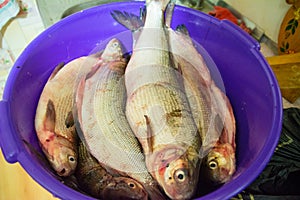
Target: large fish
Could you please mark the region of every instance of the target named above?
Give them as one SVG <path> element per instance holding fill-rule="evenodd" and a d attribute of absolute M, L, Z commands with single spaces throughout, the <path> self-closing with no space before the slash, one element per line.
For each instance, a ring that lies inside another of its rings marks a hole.
<path fill-rule="evenodd" d="M 75 131 L 75 127 L 72 113 L 74 94 L 77 76 L 79 71 L 83 71 L 82 68 L 86 68 L 88 71 L 97 61 L 97 56 L 91 56 L 87 57 L 81 57 L 73 60 L 65 65 L 63 64 L 59 64 L 52 73 L 45 86 L 41 94 L 36 111 L 35 122 L 35 127 L 40 145 L 44 153 L 55 171 L 61 176 L 68 176 L 74 173 L 77 163 L 77 135 Z"/>
<path fill-rule="evenodd" d="M 175 68 L 170 55 L 167 31 L 164 25 L 164 11 L 169 2 L 168 0 L 150 0 L 146 2 L 146 17 L 144 27 L 138 30 L 133 33 L 135 38 L 133 52 L 125 72 L 125 82 L 127 91 L 126 116 L 136 136 L 139 140 L 143 148 L 146 158 L 146 164 L 149 171 L 162 187 L 167 195 L 173 199 L 187 199 L 193 196 L 198 181 L 199 165 L 200 167 L 199 151 L 201 144 L 201 139 L 198 133 L 183 86 L 182 77 Z M 112 14 L 115 19 L 126 26 L 126 16 L 115 10 Z"/>
<path fill-rule="evenodd" d="M 133 199 L 142 200 L 147 200 L 148 196 L 145 190 L 141 184 L 131 178 L 119 176 L 115 176 L 108 171 L 103 167 L 100 164 L 87 150 L 82 142 L 79 142 L 78 153 L 78 163 L 75 174 L 78 182 L 81 188 L 86 192 L 94 197 L 104 199 L 126 199 L 135 200 Z"/>
<path fill-rule="evenodd" d="M 200 153 L 200 157 L 204 157 L 205 162 L 203 162 L 202 173 L 205 177 L 200 180 L 207 179 L 214 184 L 223 183 L 229 180 L 235 171 L 235 150 L 236 146 L 235 141 L 235 120 L 230 102 L 223 92 L 216 85 L 212 79 L 206 62 L 193 43 L 185 26 L 181 25 L 177 27 L 176 31 L 170 28 L 175 3 L 171 1 L 166 12 L 166 23 L 169 42 L 169 46 L 172 58 L 174 62 L 175 68 L 181 72 L 183 77 L 185 91 L 198 129 L 202 140 L 202 144 Z M 143 19 L 130 13 L 116 11 L 112 14 L 116 20 L 126 27 L 135 32 L 137 39 L 141 31 L 140 27 L 144 25 Z M 202 52 L 206 51 L 202 48 Z"/>
<path fill-rule="evenodd" d="M 101 64 L 97 67 L 92 69 L 90 73 L 84 78 L 82 78 L 79 84 L 76 99 L 77 111 L 78 119 L 82 132 L 80 133 L 88 149 L 95 158 L 103 165 L 114 169 L 122 174 L 124 173 L 140 182 L 146 189 L 151 199 L 164 199 L 163 195 L 160 191 L 156 182 L 148 172 L 145 163 L 145 159 L 138 141 L 135 137 L 129 125 L 125 115 L 125 106 L 126 92 L 124 80 L 124 74 L 127 61 L 123 56 L 122 44 L 116 39 L 111 39 L 103 52 Z"/>

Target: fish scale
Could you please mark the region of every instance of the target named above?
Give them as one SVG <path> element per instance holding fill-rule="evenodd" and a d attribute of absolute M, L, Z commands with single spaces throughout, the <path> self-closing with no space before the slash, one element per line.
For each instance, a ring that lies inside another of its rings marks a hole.
<path fill-rule="evenodd" d="M 124 85 L 122 83 L 122 75 L 115 73 L 107 66 L 101 66 L 98 72 L 92 77 L 86 80 L 86 84 L 98 83 L 90 90 L 91 94 L 91 101 L 89 102 L 88 92 L 86 93 L 83 99 L 83 107 L 86 108 L 81 111 L 83 114 L 91 116 L 91 120 L 86 121 L 84 120 L 81 124 L 83 130 L 90 130 L 88 131 L 84 131 L 86 143 L 94 156 L 101 162 L 119 171 L 121 171 L 133 173 L 143 171 L 147 171 L 146 168 L 141 168 L 141 164 L 137 165 L 130 165 L 127 163 L 133 163 L 144 162 L 144 158 L 140 150 L 140 147 L 129 126 L 125 126 L 128 124 L 124 115 L 122 107 L 125 89 Z M 110 149 L 110 152 L 100 153 L 106 149 Z M 86 128 L 92 124 L 94 128 L 88 129 Z M 89 106 L 94 109 L 90 109 L 84 106 Z M 114 148 L 110 148 L 112 144 Z M 115 123 L 110 123 L 115 120 Z M 96 120 L 97 123 L 92 122 Z"/>
<path fill-rule="evenodd" d="M 145 188 L 152 199 L 165 199 L 158 189 L 156 183 L 147 170 L 145 163 L 145 158 L 142 152 L 140 145 L 134 135 L 127 121 L 124 111 L 126 92 L 124 81 L 124 71 L 127 63 L 123 57 L 120 41 L 116 39 L 110 40 L 105 49 L 103 55 L 107 55 L 102 59 L 111 58 L 105 62 L 102 62 L 101 65 L 91 71 L 87 77 L 83 77 L 79 84 L 76 97 L 76 103 L 81 132 L 80 134 L 90 152 L 99 162 L 108 167 L 113 169 L 121 174 L 126 174 L 140 182 Z"/>
<path fill-rule="evenodd" d="M 72 120 L 73 101 L 74 89 L 78 73 L 88 71 L 98 59 L 97 56 L 91 57 L 82 56 L 69 62 L 65 65 L 59 64 L 53 71 L 42 91 L 36 111 L 35 120 L 35 128 L 40 145 L 43 151 L 50 163 L 53 169 L 61 176 L 70 176 L 74 171 L 76 166 L 77 148 L 76 149 L 77 141 L 77 135 Z M 69 127 L 66 126 L 66 122 L 69 123 Z"/>
<path fill-rule="evenodd" d="M 194 193 L 197 184 L 200 164 L 199 151 L 201 144 L 201 139 L 198 133 L 184 90 L 182 79 L 175 67 L 172 59 L 170 53 L 167 31 L 165 26 L 164 12 L 170 0 L 146 0 L 146 15 L 144 27 L 133 33 L 135 40 L 132 55 L 125 72 L 125 83 L 127 91 L 126 114 L 127 118 L 132 129 L 142 145 L 146 158 L 146 164 L 149 171 L 162 187 L 167 195 L 173 199 L 186 199 L 191 198 Z M 116 12 L 113 18 L 122 20 L 123 16 L 119 18 L 121 12 Z"/>
<path fill-rule="evenodd" d="M 134 131 L 138 133 L 138 137 L 142 143 L 146 143 L 147 137 L 147 127 L 146 122 L 143 115 L 147 115 L 151 119 L 159 119 L 157 120 L 152 120 L 153 134 L 156 141 L 153 144 L 153 151 L 155 151 L 156 146 L 173 143 L 187 143 L 187 145 L 191 145 L 188 143 L 193 140 L 197 132 L 193 121 L 188 120 L 191 116 L 190 112 L 185 108 L 188 107 L 187 102 L 179 101 L 181 100 L 178 96 L 178 91 L 171 90 L 168 85 L 158 84 L 154 85 L 152 84 L 148 84 L 143 87 L 139 88 L 133 95 L 134 96 L 131 103 L 135 106 L 127 107 L 127 114 L 133 122 L 139 121 L 139 119 L 142 119 L 139 124 L 139 127 Z M 158 93 L 167 95 L 154 96 Z M 136 112 L 136 110 L 142 110 L 143 108 L 143 112 Z M 145 105 L 147 105 L 146 109 L 142 107 Z M 179 113 L 175 114 L 172 117 L 172 113 Z M 187 130 L 191 130 L 187 134 Z M 164 124 L 164 126 L 157 124 Z M 184 93 L 180 94 L 184 96 Z M 151 109 L 155 109 L 152 112 Z M 164 139 L 168 137 L 168 140 Z M 131 125 L 134 127 L 134 124 Z"/>

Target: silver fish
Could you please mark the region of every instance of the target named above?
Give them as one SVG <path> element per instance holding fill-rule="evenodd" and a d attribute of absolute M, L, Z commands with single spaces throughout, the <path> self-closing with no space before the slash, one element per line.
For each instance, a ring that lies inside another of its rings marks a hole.
<path fill-rule="evenodd" d="M 170 48 L 174 57 L 174 61 L 183 74 L 185 89 L 192 109 L 193 115 L 203 142 L 202 145 L 201 157 L 205 157 L 202 165 L 203 165 L 201 174 L 205 176 L 211 183 L 216 184 L 224 183 L 229 181 L 236 169 L 235 153 L 236 149 L 235 137 L 236 133 L 236 125 L 232 107 L 228 98 L 215 83 L 211 78 L 210 72 L 204 59 L 202 56 L 197 50 L 184 25 L 178 27 L 176 32 L 173 31 L 169 31 Z M 168 19 L 167 26 L 170 26 L 174 7 L 173 3 L 166 14 Z M 181 48 L 184 44 L 185 49 Z"/>
<path fill-rule="evenodd" d="M 118 39 L 111 39 L 107 45 L 103 53 L 101 64 L 90 72 L 86 78 L 81 79 L 78 87 L 76 99 L 76 104 L 78 115 L 78 119 L 82 133 L 82 137 L 88 149 L 95 158 L 103 165 L 114 169 L 122 174 L 128 175 L 141 183 L 148 193 L 151 199 L 164 199 L 163 195 L 160 191 L 156 182 L 148 172 L 145 163 L 145 158 L 143 154 L 138 141 L 135 137 L 129 125 L 124 112 L 125 107 L 126 91 L 124 81 L 124 73 L 127 62 L 123 57 L 122 45 Z"/>
<path fill-rule="evenodd" d="M 150 0 L 146 2 L 147 13 L 144 27 L 134 32 L 135 43 L 132 55 L 125 72 L 125 82 L 127 91 L 126 116 L 136 136 L 139 140 L 143 148 L 146 158 L 146 164 L 149 171 L 162 187 L 167 195 L 173 199 L 187 199 L 193 196 L 197 183 L 200 164 L 199 151 L 201 144 L 201 139 L 198 133 L 183 86 L 182 77 L 175 68 L 174 64 L 170 56 L 167 31 L 164 25 L 164 11 L 169 2 L 165 0 L 160 1 Z M 119 12 L 113 12 L 113 17 L 123 25 L 130 22 L 124 22 L 124 16 Z"/>
<path fill-rule="evenodd" d="M 45 86 L 41 94 L 36 111 L 35 122 L 35 128 L 40 145 L 46 157 L 55 171 L 61 176 L 68 176 L 74 173 L 77 163 L 77 135 L 75 131 L 75 127 L 72 112 L 76 78 L 79 71 L 83 71 L 82 66 L 88 70 L 96 63 L 98 57 L 94 57 L 81 57 L 73 60 L 65 65 L 63 64 L 58 65 L 52 73 Z"/>

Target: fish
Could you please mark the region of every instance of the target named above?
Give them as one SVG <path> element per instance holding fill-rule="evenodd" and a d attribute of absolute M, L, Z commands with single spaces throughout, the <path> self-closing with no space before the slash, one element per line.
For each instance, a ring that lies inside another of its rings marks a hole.
<path fill-rule="evenodd" d="M 169 0 L 146 0 L 146 14 L 144 26 L 133 32 L 134 43 L 131 57 L 125 71 L 125 83 L 127 91 L 126 114 L 129 123 L 134 133 L 140 142 L 142 146 L 146 159 L 146 163 L 148 170 L 157 181 L 169 198 L 174 199 L 188 199 L 193 196 L 198 181 L 198 177 L 201 160 L 199 156 L 199 150 L 201 146 L 201 139 L 199 136 L 182 83 L 181 75 L 175 67 L 170 56 L 167 30 L 164 24 L 164 12 L 169 3 Z M 113 11 L 111 14 L 116 21 L 125 26 L 134 26 L 135 22 L 130 21 L 124 21 L 124 19 L 128 19 L 124 13 L 119 11 Z"/>
<path fill-rule="evenodd" d="M 78 127 L 80 137 L 84 142 L 88 150 L 103 166 L 111 168 L 120 173 L 128 176 L 136 180 L 143 185 L 151 199 L 165 199 L 165 195 L 161 192 L 157 183 L 149 173 L 146 167 L 145 158 L 139 143 L 131 129 L 125 115 L 126 91 L 124 79 L 124 74 L 128 61 L 123 55 L 124 51 L 120 40 L 113 38 L 107 44 L 101 58 L 101 64 L 94 68 L 79 82 L 75 100 L 76 108 L 77 112 L 76 123 Z"/>
<path fill-rule="evenodd" d="M 78 162 L 77 167 L 75 173 L 76 178 L 79 185 L 86 193 L 96 198 L 105 199 L 114 199 L 147 200 L 148 198 L 147 193 L 141 184 L 135 180 L 131 178 L 122 176 L 117 176 L 114 174 L 108 172 L 88 151 L 81 140 L 78 147 Z"/>
<path fill-rule="evenodd" d="M 40 96 L 37 107 L 34 121 L 37 137 L 42 150 L 50 164 L 57 174 L 61 176 L 69 176 L 73 174 L 77 165 L 77 135 L 75 129 L 73 114 L 72 112 L 75 87 L 77 79 L 78 72 L 83 71 L 88 68 L 92 67 L 97 60 L 97 56 L 83 56 L 70 61 L 67 64 L 61 63 L 53 70 L 44 87 Z"/>
<path fill-rule="evenodd" d="M 236 133 L 235 120 L 232 107 L 229 100 L 212 79 L 211 75 L 203 56 L 199 54 L 189 35 L 188 31 L 184 25 L 177 26 L 176 30 L 171 29 L 171 24 L 174 6 L 174 1 L 168 5 L 165 17 L 171 55 L 174 62 L 175 68 L 179 70 L 183 77 L 185 91 L 201 138 L 202 138 L 202 144 L 200 153 L 200 157 L 205 159 L 202 163 L 201 172 L 201 179 L 207 179 L 214 185 L 228 182 L 236 170 L 236 160 L 235 156 L 236 148 L 235 137 Z M 116 11 L 113 15 L 116 20 L 127 28 L 139 34 L 144 23 L 143 17 L 134 16 L 134 14 Z"/>
<path fill-rule="evenodd" d="M 211 77 L 209 69 L 205 60 L 201 54 L 196 49 L 187 29 L 184 25 L 178 25 L 175 31 L 169 31 L 170 48 L 175 62 L 177 66 L 182 73 L 184 78 L 184 84 L 185 90 L 188 96 L 189 102 L 192 108 L 193 116 L 196 122 L 202 140 L 201 157 L 204 157 L 201 169 L 201 175 L 213 185 L 218 185 L 229 181 L 236 170 L 236 159 L 235 155 L 236 151 L 236 122 L 232 106 L 228 98 L 222 90 L 216 84 Z M 168 20 L 166 26 L 170 27 L 174 6 L 172 3 L 166 13 L 166 17 Z M 184 44 L 185 49 L 181 48 Z"/>
<path fill-rule="evenodd" d="M 207 178 L 208 182 L 212 185 L 218 185 L 223 184 L 227 182 L 231 179 L 234 174 L 236 170 L 236 123 L 232 107 L 228 98 L 219 89 L 215 87 L 213 88 L 215 97 L 219 102 L 219 106 L 225 109 L 221 116 L 224 120 L 223 128 L 220 136 L 218 141 L 217 141 L 204 159 L 203 164 L 203 173 Z"/>

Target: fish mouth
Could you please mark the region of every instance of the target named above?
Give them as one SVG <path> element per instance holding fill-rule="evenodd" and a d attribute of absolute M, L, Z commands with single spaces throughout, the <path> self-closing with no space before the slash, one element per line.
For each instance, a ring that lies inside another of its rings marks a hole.
<path fill-rule="evenodd" d="M 151 173 L 156 179 L 159 184 L 163 189 L 168 196 L 172 199 L 188 199 L 192 197 L 195 191 L 196 186 L 198 181 L 199 169 L 199 161 L 196 165 L 189 158 L 188 150 L 176 146 L 163 150 L 156 154 L 152 160 L 147 162 L 148 168 L 152 169 Z M 152 161 L 152 167 L 150 165 Z"/>
<path fill-rule="evenodd" d="M 164 175 L 163 187 L 168 196 L 172 198 L 173 199 L 188 199 L 192 197 L 194 193 L 196 184 L 198 180 L 197 176 L 196 176 L 194 171 L 195 171 L 191 166 L 191 164 L 186 160 L 181 158 L 179 159 L 174 161 L 169 164 L 166 169 Z"/>
<path fill-rule="evenodd" d="M 54 145 L 51 158 L 50 163 L 53 168 L 59 176 L 68 176 L 72 175 L 75 171 L 77 164 L 77 152 L 70 143 L 69 141 L 68 141 L 64 138 L 59 138 L 59 139 Z"/>

